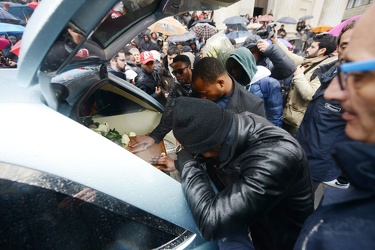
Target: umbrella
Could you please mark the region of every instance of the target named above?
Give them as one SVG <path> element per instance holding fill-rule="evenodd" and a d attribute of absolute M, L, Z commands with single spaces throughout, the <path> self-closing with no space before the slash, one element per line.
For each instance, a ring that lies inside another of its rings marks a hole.
<path fill-rule="evenodd" d="M 197 37 L 196 36 L 195 33 L 191 31 L 188 31 L 183 34 L 179 35 L 172 35 L 167 38 L 166 41 L 171 42 L 183 42 L 187 41 L 192 40 Z"/>
<path fill-rule="evenodd" d="M 214 22 L 212 20 L 208 19 L 200 19 L 202 20 L 198 20 L 192 23 L 191 27 L 192 27 L 199 23 L 207 23 L 215 27 L 216 27 Z"/>
<path fill-rule="evenodd" d="M 39 3 L 37 2 L 29 2 L 31 3 L 27 3 L 27 7 L 28 6 L 34 9 L 38 6 Z"/>
<path fill-rule="evenodd" d="M 277 22 L 287 24 L 296 24 L 297 22 L 294 18 L 286 16 L 287 17 L 283 17 L 277 20 Z"/>
<path fill-rule="evenodd" d="M 246 31 L 248 30 L 246 26 L 244 25 L 246 24 L 227 24 L 226 26 L 230 28 L 231 30 L 238 31 Z"/>
<path fill-rule="evenodd" d="M 230 24 L 245 24 L 249 22 L 250 21 L 246 18 L 241 16 L 234 16 L 227 18 L 222 22 L 227 25 Z"/>
<path fill-rule="evenodd" d="M 247 37 L 253 34 L 251 33 L 253 32 L 247 31 L 235 31 L 231 32 L 225 35 L 229 38 L 227 39 L 235 39 L 243 37 Z"/>
<path fill-rule="evenodd" d="M 341 31 L 345 26 L 346 25 L 351 22 L 360 18 L 361 16 L 362 15 L 357 15 L 355 16 L 354 16 L 344 21 L 330 30 L 328 33 L 334 36 L 339 36 L 339 35 Z"/>
<path fill-rule="evenodd" d="M 186 31 L 185 27 L 177 20 L 175 18 L 171 17 L 167 17 L 158 21 L 152 25 L 147 28 L 151 30 L 151 32 L 159 32 L 165 35 L 171 36 L 170 35 L 184 34 Z"/>
<path fill-rule="evenodd" d="M 329 31 L 334 27 L 327 25 L 320 25 L 310 30 L 310 32 L 316 33 L 320 33 Z"/>
<path fill-rule="evenodd" d="M 189 29 L 195 33 L 197 37 L 201 37 L 205 39 L 207 39 L 214 35 L 218 32 L 216 28 L 216 27 L 213 26 L 207 23 L 199 23 Z"/>
<path fill-rule="evenodd" d="M 0 34 L 2 34 L 7 33 L 9 36 L 9 33 L 16 34 L 20 34 L 24 32 L 25 29 L 26 28 L 20 25 L 11 24 L 5 23 L 0 23 Z"/>
<path fill-rule="evenodd" d="M 4 38 L 0 38 L 0 50 L 1 50 L 6 47 L 10 44 L 10 41 L 9 40 Z"/>
<path fill-rule="evenodd" d="M 305 21 L 309 19 L 312 19 L 314 17 L 311 15 L 304 15 L 306 16 L 301 16 L 303 17 L 299 18 L 299 21 Z"/>
<path fill-rule="evenodd" d="M 274 18 L 273 16 L 269 15 L 265 15 L 261 16 L 258 20 L 258 22 L 273 22 Z"/>
<path fill-rule="evenodd" d="M 23 40 L 19 40 L 15 45 L 13 45 L 12 49 L 9 51 L 18 56 L 19 56 L 19 54 L 21 47 L 21 41 Z"/>
<path fill-rule="evenodd" d="M 19 19 L 11 14 L 9 13 L 5 10 L 1 8 L 0 9 L 0 20 L 1 22 L 12 23 L 18 24 L 20 23 L 20 19 Z"/>

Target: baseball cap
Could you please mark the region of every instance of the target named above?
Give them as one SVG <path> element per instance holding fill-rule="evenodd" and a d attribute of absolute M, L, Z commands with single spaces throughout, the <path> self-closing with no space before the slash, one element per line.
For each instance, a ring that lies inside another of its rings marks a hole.
<path fill-rule="evenodd" d="M 151 61 L 155 62 L 155 60 L 152 53 L 149 51 L 145 51 L 141 53 L 140 56 L 140 62 L 143 64 L 145 64 Z"/>
<path fill-rule="evenodd" d="M 243 43 L 243 45 L 242 46 L 247 48 L 250 49 L 255 46 L 257 45 L 259 39 L 260 41 L 261 37 L 257 35 L 251 35 L 247 37 Z"/>

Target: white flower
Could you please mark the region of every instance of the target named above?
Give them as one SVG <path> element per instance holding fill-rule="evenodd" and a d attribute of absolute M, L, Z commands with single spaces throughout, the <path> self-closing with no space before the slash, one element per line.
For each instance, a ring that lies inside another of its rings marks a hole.
<path fill-rule="evenodd" d="M 109 129 L 109 127 L 108 123 L 103 123 L 99 124 L 98 128 L 95 129 L 96 132 L 101 132 L 108 133 Z"/>
<path fill-rule="evenodd" d="M 127 145 L 130 141 L 129 137 L 126 133 L 124 134 L 123 135 L 121 141 L 122 143 Z"/>
<path fill-rule="evenodd" d="M 135 137 L 136 135 L 136 133 L 134 132 L 129 132 L 129 137 Z"/>

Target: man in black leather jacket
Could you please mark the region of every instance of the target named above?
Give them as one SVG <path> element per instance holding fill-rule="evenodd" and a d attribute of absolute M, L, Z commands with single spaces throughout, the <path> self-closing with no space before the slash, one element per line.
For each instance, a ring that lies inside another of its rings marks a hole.
<path fill-rule="evenodd" d="M 292 249 L 305 220 L 313 211 L 313 197 L 307 159 L 298 142 L 282 129 L 274 126 L 265 119 L 252 113 L 248 112 L 237 114 L 222 108 L 207 100 L 181 97 L 176 100 L 173 124 L 173 129 L 176 139 L 183 145 L 184 149 L 178 153 L 178 169 L 181 174 L 183 188 L 195 222 L 203 238 L 207 240 L 218 240 L 220 248 L 225 249 L 241 246 L 251 248 L 251 242 L 247 233 L 251 234 L 252 242 L 256 249 Z M 205 162 L 208 158 L 218 163 L 211 170 L 207 169 Z M 207 173 L 220 185 L 216 185 L 218 192 L 211 186 Z"/>

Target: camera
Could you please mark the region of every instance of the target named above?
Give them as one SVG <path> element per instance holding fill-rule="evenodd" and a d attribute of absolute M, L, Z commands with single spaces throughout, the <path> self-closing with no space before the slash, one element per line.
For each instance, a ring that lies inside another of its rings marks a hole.
<path fill-rule="evenodd" d="M 262 38 L 263 39 L 270 38 L 275 34 L 274 29 L 276 27 L 276 23 L 269 23 L 266 27 L 266 29 L 256 31 L 256 34 Z"/>

